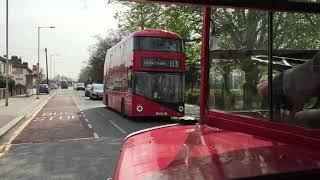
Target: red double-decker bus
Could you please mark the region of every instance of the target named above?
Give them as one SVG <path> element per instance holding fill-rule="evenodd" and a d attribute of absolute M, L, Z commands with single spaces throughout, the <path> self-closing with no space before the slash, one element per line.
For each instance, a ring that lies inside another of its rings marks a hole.
<path fill-rule="evenodd" d="M 182 38 L 178 35 L 171 32 L 160 30 L 141 30 L 133 33 L 107 51 L 104 67 L 104 92 L 103 101 L 106 106 L 121 112 L 122 115 L 140 117 L 144 116 L 179 117 L 184 115 L 184 83 L 185 61 Z"/>

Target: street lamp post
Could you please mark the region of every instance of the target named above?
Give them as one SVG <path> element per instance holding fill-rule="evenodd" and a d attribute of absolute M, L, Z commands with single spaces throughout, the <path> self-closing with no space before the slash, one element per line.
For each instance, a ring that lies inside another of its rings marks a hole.
<path fill-rule="evenodd" d="M 38 69 L 37 76 L 37 99 L 39 99 L 39 92 L 40 76 L 40 63 L 39 65 L 40 61 L 40 29 L 43 28 L 56 28 L 53 26 L 43 27 L 39 26 L 38 29 L 38 61 L 37 65 Z"/>
<path fill-rule="evenodd" d="M 57 61 L 55 58 L 54 62 L 53 71 L 54 79 L 56 76 L 56 63 L 63 63 L 61 61 Z M 59 78 L 57 79 L 59 82 Z M 58 55 L 57 55 L 55 56 L 60 56 Z M 58 76 L 59 77 L 59 73 Z"/>
<path fill-rule="evenodd" d="M 8 106 L 8 102 L 9 90 L 8 84 L 9 78 L 9 67 L 8 52 L 8 0 L 6 0 L 6 91 L 5 96 L 6 100 L 5 101 L 5 105 Z"/>
<path fill-rule="evenodd" d="M 54 80 L 55 76 L 55 73 L 53 72 L 52 74 L 52 68 L 53 70 L 54 71 L 55 71 L 55 60 L 51 58 L 54 56 L 59 56 L 59 54 L 51 54 L 50 57 L 50 69 L 49 67 L 50 71 L 50 77 L 54 82 L 55 78 Z M 52 60 L 54 60 L 54 64 L 52 67 Z"/>

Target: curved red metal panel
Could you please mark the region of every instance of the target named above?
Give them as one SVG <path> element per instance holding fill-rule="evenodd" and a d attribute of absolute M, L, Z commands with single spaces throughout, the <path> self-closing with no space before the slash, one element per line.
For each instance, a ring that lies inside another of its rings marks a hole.
<path fill-rule="evenodd" d="M 114 178 L 114 180 L 131 179 L 225 179 L 249 177 L 308 170 L 320 167 L 320 154 L 318 149 L 314 149 L 298 146 L 244 133 L 230 131 L 203 125 L 192 125 L 190 126 L 176 126 L 152 130 L 129 137 L 123 144 L 120 157 Z"/>

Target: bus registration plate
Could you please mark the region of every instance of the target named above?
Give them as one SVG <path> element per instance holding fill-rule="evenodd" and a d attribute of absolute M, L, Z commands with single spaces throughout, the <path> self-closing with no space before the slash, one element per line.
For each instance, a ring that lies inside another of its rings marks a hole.
<path fill-rule="evenodd" d="M 156 112 L 156 115 L 159 116 L 168 115 L 167 112 Z"/>

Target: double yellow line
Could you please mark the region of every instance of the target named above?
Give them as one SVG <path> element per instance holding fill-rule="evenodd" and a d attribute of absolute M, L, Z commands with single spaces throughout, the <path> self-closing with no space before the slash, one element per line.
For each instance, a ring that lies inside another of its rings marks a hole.
<path fill-rule="evenodd" d="M 52 94 L 42 102 L 33 110 L 31 114 L 27 115 L 24 119 L 26 119 L 23 123 L 12 135 L 9 139 L 8 141 L 1 145 L 0 146 L 0 157 L 9 151 L 12 145 L 11 143 L 23 130 L 33 119 L 43 108 L 56 94 L 57 93 L 56 91 Z"/>

